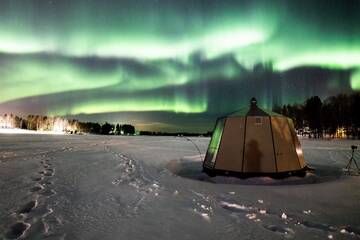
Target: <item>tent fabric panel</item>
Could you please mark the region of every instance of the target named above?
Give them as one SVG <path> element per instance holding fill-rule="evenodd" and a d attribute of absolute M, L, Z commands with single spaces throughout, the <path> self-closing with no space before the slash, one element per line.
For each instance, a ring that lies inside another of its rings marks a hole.
<path fill-rule="evenodd" d="M 218 151 L 215 168 L 216 169 L 228 171 L 233 171 L 242 172 L 242 167 L 244 138 L 245 124 L 245 117 L 239 117 L 235 118 L 227 118 L 223 132 L 223 136 L 221 140 L 220 147 Z"/>
<path fill-rule="evenodd" d="M 246 108 L 239 109 L 235 111 L 228 114 L 226 115 L 229 117 L 239 117 L 246 116 L 247 112 L 248 114 L 249 109 L 248 107 Z"/>
<path fill-rule="evenodd" d="M 283 117 L 271 117 L 271 122 L 273 131 L 273 135 L 277 166 L 278 172 L 282 172 L 298 170 L 300 169 L 298 157 L 296 151 L 295 145 L 293 141 L 293 137 L 291 131 L 287 118 Z"/>
<path fill-rule="evenodd" d="M 269 116 L 269 114 L 264 111 L 256 106 L 254 107 L 250 107 L 249 111 L 247 112 L 246 116 Z"/>
<path fill-rule="evenodd" d="M 270 120 L 269 116 L 263 117 L 248 116 L 246 122 L 246 131 L 245 144 L 244 165 L 243 172 L 265 172 L 269 173 L 276 172 L 275 158 L 271 131 L 270 124 Z"/>
<path fill-rule="evenodd" d="M 291 130 L 293 141 L 298 158 L 300 168 L 302 168 L 306 167 L 306 164 L 304 159 L 304 155 L 298 138 L 296 134 L 293 122 L 290 118 L 287 118 L 288 123 Z"/>
<path fill-rule="evenodd" d="M 204 162 L 204 166 L 208 167 L 209 168 L 213 168 L 215 164 L 216 158 L 218 151 L 220 143 L 222 136 L 225 120 L 223 117 L 222 119 L 218 119 L 214 130 L 212 136 L 211 140 L 208 147 Z"/>
<path fill-rule="evenodd" d="M 279 114 L 268 110 L 257 107 L 253 108 L 254 109 L 247 107 L 246 108 L 242 108 L 235 111 L 227 114 L 225 117 L 233 117 L 252 116 L 267 116 L 265 115 L 272 116 L 283 116 Z"/>

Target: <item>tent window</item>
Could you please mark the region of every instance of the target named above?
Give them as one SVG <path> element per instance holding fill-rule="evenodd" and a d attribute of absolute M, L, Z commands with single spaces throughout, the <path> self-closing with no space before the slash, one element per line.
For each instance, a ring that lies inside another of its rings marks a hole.
<path fill-rule="evenodd" d="M 222 135 L 225 122 L 225 119 L 219 119 L 217 123 L 210 142 L 206 156 L 205 163 L 206 164 L 209 166 L 213 167 L 214 166 L 217 153 L 221 140 Z"/>
<path fill-rule="evenodd" d="M 262 125 L 263 123 L 263 118 L 261 117 L 256 117 L 255 120 L 255 124 L 258 125 Z"/>

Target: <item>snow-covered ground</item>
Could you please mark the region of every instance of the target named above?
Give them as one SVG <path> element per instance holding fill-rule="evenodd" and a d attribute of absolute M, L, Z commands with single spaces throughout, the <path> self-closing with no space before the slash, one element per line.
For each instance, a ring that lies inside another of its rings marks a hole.
<path fill-rule="evenodd" d="M 342 171 L 350 156 L 350 145 L 360 145 L 359 141 L 334 140 L 330 141 L 301 140 L 306 160 L 312 166 L 316 168 L 315 174 L 309 174 L 304 178 L 291 177 L 285 180 L 275 180 L 268 178 L 243 179 L 220 177 L 210 178 L 201 172 L 201 158 L 193 144 L 185 139 L 176 137 L 126 137 L 57 135 L 10 135 L 0 134 L 0 239 L 14 238 L 39 239 L 224 239 L 360 239 L 360 177 L 344 175 Z M 204 154 L 209 142 L 209 138 L 191 138 Z M 360 157 L 357 153 L 358 164 Z"/>

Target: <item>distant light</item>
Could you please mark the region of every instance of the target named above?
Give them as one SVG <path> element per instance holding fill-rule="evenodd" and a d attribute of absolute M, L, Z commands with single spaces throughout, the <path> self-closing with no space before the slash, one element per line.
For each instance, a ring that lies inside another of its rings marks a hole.
<path fill-rule="evenodd" d="M 64 134 L 64 132 L 45 131 L 38 131 L 22 129 L 14 128 L 0 128 L 0 134 L 42 134 L 59 135 Z"/>

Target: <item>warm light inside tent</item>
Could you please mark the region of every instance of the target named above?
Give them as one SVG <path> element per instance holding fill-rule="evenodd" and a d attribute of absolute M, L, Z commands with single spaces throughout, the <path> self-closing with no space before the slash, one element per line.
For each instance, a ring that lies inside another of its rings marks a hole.
<path fill-rule="evenodd" d="M 302 156 L 303 154 L 303 152 L 301 148 L 299 147 L 297 147 L 296 150 L 296 152 L 298 156 Z"/>

